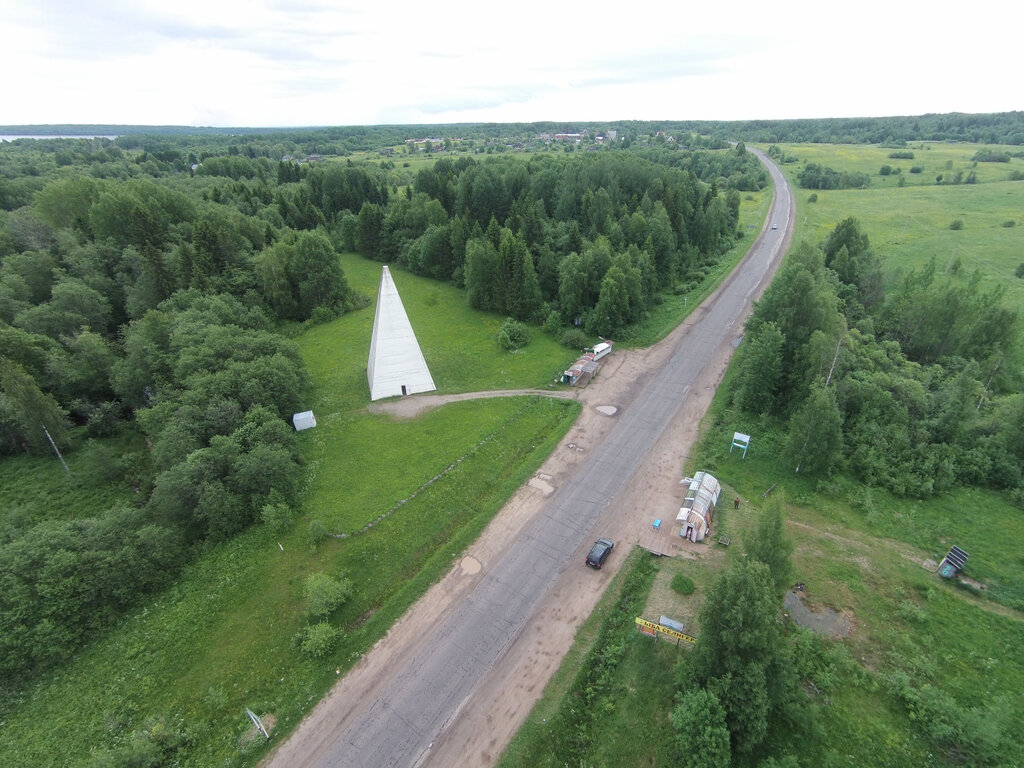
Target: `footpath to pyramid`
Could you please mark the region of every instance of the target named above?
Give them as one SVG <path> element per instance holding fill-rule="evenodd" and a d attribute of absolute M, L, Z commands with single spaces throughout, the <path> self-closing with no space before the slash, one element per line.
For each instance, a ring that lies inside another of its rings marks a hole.
<path fill-rule="evenodd" d="M 372 401 L 394 396 L 401 396 L 434 391 L 436 388 L 388 267 L 384 266 L 379 290 L 367 369 L 368 382 Z"/>

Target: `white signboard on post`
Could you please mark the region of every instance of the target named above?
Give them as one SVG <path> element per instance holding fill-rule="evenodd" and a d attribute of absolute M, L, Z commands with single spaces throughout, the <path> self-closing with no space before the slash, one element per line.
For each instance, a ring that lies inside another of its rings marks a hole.
<path fill-rule="evenodd" d="M 730 454 L 734 448 L 743 448 L 743 458 L 745 458 L 749 444 L 751 439 L 750 435 L 737 432 L 734 432 L 732 444 L 730 448 Z"/>

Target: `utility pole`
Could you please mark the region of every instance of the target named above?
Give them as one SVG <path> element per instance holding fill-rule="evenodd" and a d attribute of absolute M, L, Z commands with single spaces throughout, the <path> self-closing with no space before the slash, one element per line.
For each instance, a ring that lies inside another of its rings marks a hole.
<path fill-rule="evenodd" d="M 993 378 L 1000 367 L 1000 363 L 997 363 L 989 377 L 978 403 L 976 410 L 980 410 L 984 402 Z"/>
<path fill-rule="evenodd" d="M 46 425 L 41 425 L 45 435 L 51 446 L 54 452 L 60 461 L 65 471 L 70 475 L 70 470 L 63 458 L 57 446 L 45 426 Z"/>
<path fill-rule="evenodd" d="M 842 333 L 840 334 L 835 353 L 827 378 L 824 386 L 828 386 L 831 380 L 839 355 L 843 339 Z"/>

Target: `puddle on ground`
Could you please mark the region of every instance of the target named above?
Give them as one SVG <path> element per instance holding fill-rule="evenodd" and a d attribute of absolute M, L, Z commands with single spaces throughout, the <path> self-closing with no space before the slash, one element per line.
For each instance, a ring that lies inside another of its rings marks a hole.
<path fill-rule="evenodd" d="M 832 637 L 844 637 L 850 635 L 853 629 L 852 621 L 847 615 L 832 608 L 826 606 L 816 610 L 812 610 L 805 605 L 802 595 L 793 590 L 786 592 L 784 600 L 785 607 L 791 619 L 800 626 L 807 627 L 818 633 Z"/>

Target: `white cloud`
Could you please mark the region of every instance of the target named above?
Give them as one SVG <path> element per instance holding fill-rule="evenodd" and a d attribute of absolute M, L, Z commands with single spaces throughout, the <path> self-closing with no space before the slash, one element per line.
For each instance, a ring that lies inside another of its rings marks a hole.
<path fill-rule="evenodd" d="M 971 8 L 980 25 L 977 35 L 963 25 L 963 13 L 947 16 L 933 6 L 872 0 L 846 7 L 796 0 L 697 7 L 555 4 L 530 0 L 493 9 L 467 0 L 444 4 L 253 0 L 155 2 L 151 0 L 110 0 L 88 3 L 66 0 L 9 0 L 0 11 L 0 22 L 6 33 L 0 63 L 6 75 L 0 123 L 109 123 L 279 126 L 421 122 L 651 119 L 739 119 L 1002 111 L 1022 108 L 1007 78 L 1020 67 L 1014 60 L 1013 25 L 994 23 L 1003 12 L 994 0 L 981 0 Z"/>

